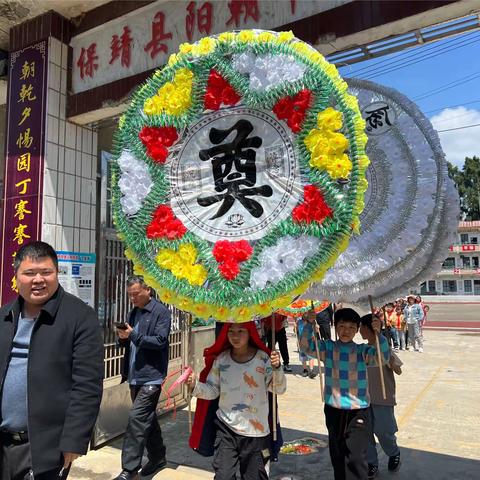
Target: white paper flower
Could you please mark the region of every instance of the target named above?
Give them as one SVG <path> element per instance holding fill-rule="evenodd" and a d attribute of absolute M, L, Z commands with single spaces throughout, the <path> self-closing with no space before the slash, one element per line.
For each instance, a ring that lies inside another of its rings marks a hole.
<path fill-rule="evenodd" d="M 250 89 L 258 91 L 265 91 L 287 82 L 295 82 L 303 76 L 307 66 L 297 62 L 293 56 L 284 54 L 276 55 L 269 54 L 257 56 L 250 52 L 234 55 L 233 54 L 232 65 L 239 73 L 250 74 Z"/>
<path fill-rule="evenodd" d="M 143 201 L 150 191 L 152 186 L 152 181 L 146 165 L 135 158 L 129 150 L 124 150 L 117 161 L 122 173 L 118 183 L 120 189 L 123 195 L 120 201 L 123 212 L 127 215 L 134 215 L 140 210 Z"/>
<path fill-rule="evenodd" d="M 262 289 L 266 287 L 267 283 L 274 284 L 279 282 L 289 273 L 298 270 L 302 265 L 305 259 L 315 255 L 318 251 L 320 243 L 320 239 L 305 235 L 297 237 L 288 236 L 280 238 L 276 245 L 265 248 L 259 256 L 260 265 L 252 270 L 250 280 L 250 287 Z"/>

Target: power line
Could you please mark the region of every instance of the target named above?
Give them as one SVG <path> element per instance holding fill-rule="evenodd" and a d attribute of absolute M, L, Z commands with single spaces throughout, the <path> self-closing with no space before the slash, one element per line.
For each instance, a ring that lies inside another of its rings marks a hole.
<path fill-rule="evenodd" d="M 366 72 L 366 76 L 360 77 L 367 80 L 375 78 L 385 74 L 393 72 L 398 70 L 404 68 L 414 65 L 420 62 L 426 61 L 436 57 L 458 49 L 471 44 L 480 42 L 480 38 L 476 38 L 472 40 L 461 45 L 455 45 L 450 48 L 439 50 L 433 54 L 429 55 L 420 56 L 415 60 L 404 62 L 403 61 L 397 62 L 398 66 L 394 66 L 385 70 L 375 73 L 376 70 L 382 70 L 380 69 L 375 69 L 370 72 Z"/>
<path fill-rule="evenodd" d="M 423 45 L 420 50 L 420 45 L 413 49 L 397 53 L 387 58 L 359 69 L 347 73 L 350 75 L 355 75 L 363 71 L 368 70 L 364 74 L 371 75 L 374 71 L 378 70 L 380 65 L 384 64 L 382 68 L 389 65 L 394 64 L 412 57 L 418 56 L 418 54 L 427 54 L 433 51 L 442 50 L 454 45 L 457 46 L 470 40 L 472 36 L 477 37 L 478 31 L 474 31 L 466 34 L 459 38 L 458 37 L 430 45 Z"/>
<path fill-rule="evenodd" d="M 460 127 L 453 128 L 442 130 L 437 130 L 437 133 L 447 132 L 451 131 L 458 130 L 466 129 L 475 127 L 480 126 L 480 122 L 476 124 L 468 125 Z"/>
<path fill-rule="evenodd" d="M 456 80 L 443 85 L 434 89 L 429 90 L 417 96 L 413 97 L 413 101 L 419 101 L 447 90 L 458 86 L 480 77 L 480 71 L 479 71 Z"/>
<path fill-rule="evenodd" d="M 449 105 L 441 107 L 427 111 L 423 112 L 424 113 L 426 114 L 431 113 L 442 110 L 450 108 L 454 108 L 458 107 L 472 104 L 480 102 L 480 99 L 476 100 L 474 100 L 472 101 L 454 105 Z"/>

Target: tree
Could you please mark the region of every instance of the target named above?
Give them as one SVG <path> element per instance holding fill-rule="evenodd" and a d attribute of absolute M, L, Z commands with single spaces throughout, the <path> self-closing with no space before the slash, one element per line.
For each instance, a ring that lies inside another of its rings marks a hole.
<path fill-rule="evenodd" d="M 464 215 L 466 220 L 480 220 L 480 157 L 474 156 L 471 158 L 466 156 L 464 164 L 461 170 L 456 166 L 448 162 L 448 172 L 455 184 L 459 193 L 461 209 Z"/>

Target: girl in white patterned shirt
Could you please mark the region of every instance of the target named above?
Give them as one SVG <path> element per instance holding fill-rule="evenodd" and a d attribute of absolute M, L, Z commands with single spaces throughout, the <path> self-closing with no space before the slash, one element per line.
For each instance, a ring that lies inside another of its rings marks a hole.
<path fill-rule="evenodd" d="M 217 434 L 213 464 L 215 472 L 215 480 L 230 480 L 235 477 L 237 466 L 239 465 L 242 480 L 263 480 L 268 478 L 265 466 L 269 458 L 269 435 L 270 431 L 268 417 L 269 410 L 268 391 L 272 391 L 272 384 L 275 379 L 276 393 L 281 394 L 286 391 L 286 377 L 280 368 L 280 354 L 274 350 L 269 356 L 266 348 L 258 348 L 258 342 L 251 342 L 250 336 L 254 334 L 249 324 L 226 324 L 229 347 L 216 356 L 205 382 L 196 382 L 193 373 L 188 380 L 189 388 L 194 388 L 193 395 L 199 398 L 207 400 L 219 399 L 216 422 Z"/>

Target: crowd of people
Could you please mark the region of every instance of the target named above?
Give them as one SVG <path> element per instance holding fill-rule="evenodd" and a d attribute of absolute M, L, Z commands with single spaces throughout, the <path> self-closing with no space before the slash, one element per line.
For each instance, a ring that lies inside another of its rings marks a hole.
<path fill-rule="evenodd" d="M 103 368 L 101 335 L 96 313 L 79 299 L 65 292 L 58 283 L 58 259 L 52 247 L 44 242 L 34 242 L 18 250 L 14 265 L 19 297 L 0 309 L 0 362 L 2 366 L 0 432 L 0 472 L 2 480 L 41 480 L 66 479 L 72 462 L 86 452 L 101 402 Z M 395 404 L 395 376 L 401 373 L 402 363 L 395 351 L 407 349 L 423 352 L 423 327 L 429 310 L 420 297 L 411 295 L 383 306 L 364 316 L 340 304 L 331 305 L 317 314 L 312 308 L 294 320 L 294 330 L 304 377 L 315 378 L 314 363 L 322 364 L 324 410 L 335 480 L 374 479 L 379 470 L 375 436 L 388 457 L 388 470 L 397 472 L 401 463 L 396 437 Z M 290 324 L 288 317 L 275 313 L 259 321 L 219 324 L 216 342 L 205 350 L 205 368 L 198 376 L 192 373 L 185 380 L 198 402 L 189 446 L 204 455 L 214 455 L 215 480 L 231 480 L 239 468 L 242 480 L 268 480 L 268 462 L 278 459 L 282 433 L 275 419 L 276 399 L 271 393 L 282 394 L 287 390 L 287 373 L 292 373 L 286 331 Z M 141 476 L 152 475 L 167 464 L 166 450 L 156 412 L 168 368 L 170 313 L 167 307 L 156 299 L 142 277 L 134 276 L 127 281 L 127 291 L 133 306 L 124 323 L 117 324 L 118 346 L 125 349 L 123 380 L 128 381 L 132 402 L 122 449 L 122 470 L 116 480 L 136 480 Z M 366 343 L 354 341 L 358 332 Z M 144 452 L 149 461 L 142 465 Z"/>
<path fill-rule="evenodd" d="M 376 314 L 381 318 L 383 325 L 382 332 L 391 344 L 396 352 L 400 350 L 408 350 L 423 353 L 424 344 L 423 327 L 427 319 L 429 311 L 429 306 L 424 303 L 420 295 L 409 295 L 405 298 L 398 298 L 393 302 L 389 302 L 380 308 L 376 309 Z"/>

